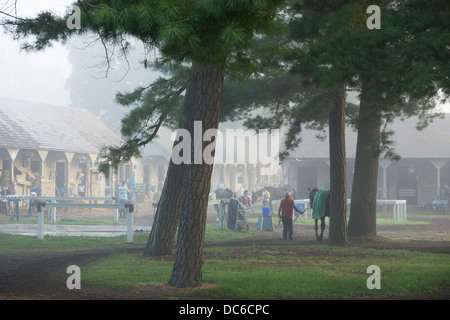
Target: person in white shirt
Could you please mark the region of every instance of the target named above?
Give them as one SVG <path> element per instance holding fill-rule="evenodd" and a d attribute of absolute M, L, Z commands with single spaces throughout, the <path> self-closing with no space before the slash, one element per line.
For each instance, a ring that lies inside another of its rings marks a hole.
<path fill-rule="evenodd" d="M 263 201 L 263 207 L 270 207 L 270 193 L 266 188 L 265 186 L 263 189 L 262 195 Z"/>

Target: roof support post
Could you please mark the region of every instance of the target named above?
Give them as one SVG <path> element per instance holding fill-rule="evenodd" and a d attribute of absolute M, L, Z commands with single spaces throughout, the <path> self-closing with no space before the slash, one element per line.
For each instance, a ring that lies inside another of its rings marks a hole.
<path fill-rule="evenodd" d="M 41 179 L 42 181 L 42 177 L 46 174 L 44 174 L 44 164 L 47 157 L 49 151 L 41 150 L 37 150 L 38 153 L 41 159 Z"/>
<path fill-rule="evenodd" d="M 379 165 L 382 167 L 383 171 L 383 188 L 382 193 L 383 199 L 387 199 L 387 168 L 392 162 L 386 159 L 380 159 L 379 161 Z"/>
<path fill-rule="evenodd" d="M 40 189 L 40 194 L 41 196 L 45 196 L 42 184 L 43 184 L 44 176 L 45 178 L 44 165 L 45 161 L 49 152 L 50 151 L 44 150 L 37 150 L 38 153 L 41 159 L 41 166 Z"/>
<path fill-rule="evenodd" d="M 70 187 L 71 167 L 71 163 L 75 153 L 71 152 L 65 152 L 65 155 L 67 159 L 67 185 L 66 196 L 70 196 Z"/>
<path fill-rule="evenodd" d="M 14 167 L 15 160 L 19 152 L 19 149 L 15 149 L 9 148 L 7 150 L 9 155 L 11 159 L 10 178 L 12 184 L 13 184 L 17 181 L 15 181 Z"/>
<path fill-rule="evenodd" d="M 440 194 L 441 185 L 440 178 L 440 169 L 448 162 L 445 160 L 430 160 L 430 161 L 437 170 L 437 197 L 439 200 Z"/>

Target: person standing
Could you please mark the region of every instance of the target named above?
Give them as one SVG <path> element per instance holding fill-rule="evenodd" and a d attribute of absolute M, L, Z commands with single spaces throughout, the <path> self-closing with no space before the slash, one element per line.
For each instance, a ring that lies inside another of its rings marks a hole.
<path fill-rule="evenodd" d="M 241 202 L 247 207 L 251 205 L 250 198 L 248 196 L 248 191 L 246 190 L 245 189 L 244 194 L 241 198 Z"/>
<path fill-rule="evenodd" d="M 119 204 L 126 204 L 128 201 L 128 194 L 130 193 L 129 189 L 128 189 L 125 181 L 122 181 L 121 185 L 118 189 L 119 197 Z M 126 217 L 125 212 L 126 212 L 125 208 L 119 208 L 119 210 L 120 218 L 124 218 Z"/>
<path fill-rule="evenodd" d="M 281 219 L 283 224 L 283 236 L 284 240 L 287 240 L 287 236 L 289 236 L 289 239 L 292 240 L 293 232 L 293 210 L 295 210 L 301 214 L 305 211 L 302 212 L 295 207 L 294 201 L 291 197 L 290 191 L 285 193 L 285 198 L 281 200 L 280 206 L 278 211 L 278 215 Z"/>
<path fill-rule="evenodd" d="M 271 196 L 269 191 L 268 191 L 265 186 L 263 189 L 262 195 L 263 201 L 263 207 L 271 207 L 270 202 L 270 196 Z"/>

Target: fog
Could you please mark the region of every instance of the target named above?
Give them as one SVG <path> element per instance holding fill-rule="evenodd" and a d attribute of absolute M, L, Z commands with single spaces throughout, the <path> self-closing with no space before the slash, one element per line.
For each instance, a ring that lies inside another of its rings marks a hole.
<path fill-rule="evenodd" d="M 69 48 L 55 42 L 53 47 L 37 53 L 27 53 L 20 50 L 20 42 L 14 41 L 2 31 L 0 35 L 0 96 L 64 106 L 70 106 L 73 102 L 71 98 L 70 90 L 66 87 L 66 83 L 72 72 L 74 65 L 69 62 Z M 17 16 L 22 17 L 28 17 L 36 15 L 39 11 L 50 10 L 61 15 L 67 12 L 74 0 L 17 0 Z M 0 0 L 0 9 L 14 15 L 14 0 Z M 445 105 L 440 105 L 440 109 L 444 112 L 450 112 L 450 102 Z M 114 78 L 110 79 L 112 87 L 118 90 L 119 86 Z M 112 97 L 105 97 L 105 104 L 110 103 Z M 86 78 L 92 79 L 92 73 L 86 72 Z"/>
<path fill-rule="evenodd" d="M 147 84 L 155 80 L 158 74 L 148 70 L 144 70 L 139 61 L 144 60 L 143 49 L 137 45 L 129 65 L 125 60 L 115 61 L 106 78 L 106 67 L 98 67 L 106 61 L 104 54 L 104 49 L 99 42 L 94 47 L 92 44 L 96 37 L 89 35 L 71 38 L 65 46 L 57 43 L 41 52 L 26 52 L 20 49 L 21 41 L 14 41 L 2 30 L 0 37 L 0 68 L 2 76 L 0 80 L 0 96 L 20 99 L 56 105 L 76 107 L 88 109 L 97 116 L 109 112 L 113 109 L 116 116 L 113 120 L 118 123 L 125 110 L 116 110 L 121 108 L 114 103 L 115 94 L 119 91 L 130 91 L 140 84 Z M 69 6 L 74 2 L 70 0 L 46 0 L 42 1 L 28 0 L 17 0 L 17 17 L 31 17 L 44 10 L 50 10 L 56 14 L 63 15 L 69 11 Z M 16 14 L 13 0 L 0 0 L 0 10 L 12 15 Z M 113 127 L 110 120 L 107 125 Z"/>

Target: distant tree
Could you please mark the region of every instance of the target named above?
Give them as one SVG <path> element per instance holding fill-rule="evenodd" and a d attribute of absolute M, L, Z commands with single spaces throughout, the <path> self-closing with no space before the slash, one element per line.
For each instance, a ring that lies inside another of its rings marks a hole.
<path fill-rule="evenodd" d="M 299 145 L 301 138 L 300 125 L 306 123 L 322 130 L 329 121 L 330 149 L 330 181 L 344 182 L 345 175 L 342 171 L 335 175 L 331 170 L 345 167 L 338 160 L 345 157 L 339 148 L 332 148 L 332 142 L 342 125 L 332 124 L 339 118 L 333 110 L 333 97 L 338 100 L 340 95 L 331 88 L 345 84 L 346 88 L 360 93 L 360 104 L 358 110 L 347 108 L 346 112 L 352 125 L 358 130 L 358 142 L 354 175 L 351 212 L 348 232 L 351 236 L 376 234 L 375 214 L 378 166 L 378 158 L 384 156 L 396 161 L 400 158 L 392 147 L 393 130 L 386 130 L 387 126 L 394 118 L 419 115 L 418 128 L 426 126 L 436 115 L 432 113 L 433 103 L 439 89 L 448 94 L 449 42 L 448 21 L 442 21 L 449 7 L 438 1 L 409 0 L 400 2 L 388 1 L 323 1 L 305 0 L 296 2 L 286 11 L 291 20 L 290 29 L 294 42 L 286 46 L 283 68 L 302 75 L 293 85 L 299 87 L 297 95 L 303 102 L 296 103 L 295 89 L 278 78 L 265 74 L 267 81 L 254 80 L 253 85 L 249 80 L 244 87 L 234 88 L 230 100 L 232 104 L 242 103 L 244 107 L 231 110 L 230 117 L 264 104 L 258 102 L 260 98 L 247 95 L 246 90 L 257 92 L 259 82 L 261 99 L 271 96 L 274 103 L 266 103 L 269 116 L 265 117 L 258 115 L 246 122 L 249 127 L 267 126 L 278 127 L 285 123 L 288 129 L 285 144 L 288 152 Z M 330 226 L 330 242 L 345 243 L 345 187 L 340 185 L 337 192 L 341 205 L 332 205 L 340 231 L 334 233 L 335 225 Z M 381 9 L 382 26 L 380 30 L 367 28 L 366 23 L 369 16 L 366 11 L 370 4 L 377 4 Z M 282 83 L 284 87 L 278 95 L 270 90 L 271 86 L 275 88 Z M 308 94 L 305 90 L 312 81 L 316 85 Z M 344 240 L 335 242 L 334 234 L 339 234 L 338 239 Z M 334 142 L 345 140 L 342 136 Z M 283 94 L 290 98 L 283 98 Z"/>
<path fill-rule="evenodd" d="M 368 30 L 364 28 L 356 35 L 355 40 L 364 41 L 364 48 L 355 46 L 355 52 L 368 54 L 360 56 L 371 62 L 360 68 L 361 90 L 359 118 L 356 124 L 358 131 L 357 151 L 356 155 L 351 209 L 348 233 L 352 236 L 376 235 L 376 199 L 378 164 L 379 157 L 383 155 L 397 161 L 399 157 L 390 146 L 392 131 L 386 131 L 382 128 L 396 117 L 405 117 L 419 114 L 419 127 L 425 127 L 437 114 L 432 113 L 434 106 L 433 102 L 440 89 L 448 91 L 449 49 L 445 48 L 449 38 L 449 21 L 442 17 L 449 12 L 449 7 L 438 1 L 422 1 L 410 0 L 399 2 L 380 2 L 382 25 L 380 30 Z M 435 37 L 430 34 L 439 35 Z"/>
<path fill-rule="evenodd" d="M 135 43 L 127 56 L 123 56 L 110 54 L 110 58 L 113 68 L 106 75 L 105 50 L 101 43 L 98 39 L 85 39 L 82 37 L 75 37 L 68 43 L 68 60 L 72 65 L 72 70 L 70 75 L 65 84 L 65 86 L 70 93 L 71 107 L 82 108 L 89 110 L 111 129 L 114 130 L 119 129 L 122 118 L 128 110 L 123 106 L 119 104 L 114 100 L 117 92 L 131 91 L 145 83 L 153 82 L 157 79 L 158 73 L 145 68 L 144 63 L 146 56 L 144 49 L 139 43 Z"/>
<path fill-rule="evenodd" d="M 432 116 L 428 111 L 433 107 L 429 102 L 436 95 L 436 84 L 428 83 L 425 76 L 431 69 L 425 71 L 426 65 L 425 61 L 405 60 L 406 52 L 413 55 L 407 44 L 413 39 L 407 33 L 413 31 L 404 20 L 408 11 L 399 8 L 408 3 L 412 5 L 415 1 L 404 1 L 400 3 L 391 1 L 323 1 L 305 0 L 292 7 L 300 13 L 293 20 L 293 31 L 299 42 L 297 52 L 293 50 L 292 58 L 299 62 L 294 68 L 306 76 L 317 76 L 330 86 L 334 84 L 345 83 L 348 89 L 360 92 L 360 107 L 356 117 L 352 123 L 358 129 L 358 138 L 354 173 L 352 201 L 348 231 L 349 235 L 369 235 L 376 234 L 375 216 L 378 164 L 379 156 L 386 156 L 398 160 L 398 156 L 391 147 L 391 139 L 392 131 L 384 131 L 382 126 L 397 116 L 422 115 L 424 123 Z M 369 16 L 366 12 L 368 6 L 373 4 L 381 7 L 382 29 L 368 29 L 366 23 Z M 409 77 L 415 73 L 414 66 L 425 72 L 420 78 L 414 79 Z M 308 46 L 304 44 L 305 40 L 311 39 Z"/>
<path fill-rule="evenodd" d="M 245 125 L 252 128 L 272 128 L 287 127 L 285 147 L 281 154 L 282 160 L 301 142 L 301 124 L 324 131 L 325 126 L 329 125 L 330 161 L 330 183 L 332 191 L 331 220 L 329 244 L 342 246 L 347 244 L 346 221 L 346 173 L 345 138 L 346 78 L 347 73 L 341 73 L 342 66 L 333 60 L 333 67 L 328 70 L 318 68 L 323 61 L 322 53 L 328 59 L 333 56 L 329 53 L 334 49 L 329 44 L 334 38 L 334 31 L 346 25 L 341 21 L 330 23 L 323 14 L 319 14 L 329 3 L 320 2 L 314 5 L 306 1 L 301 4 L 295 3 L 285 11 L 290 23 L 290 33 L 285 34 L 282 48 L 277 55 L 278 61 L 272 61 L 272 68 L 265 68 L 258 79 L 249 80 L 242 86 L 234 88 L 226 97 L 225 104 L 228 100 L 242 106 L 237 108 L 228 108 L 230 117 L 238 117 L 240 111 L 246 116 L 245 108 L 252 110 L 258 106 L 270 110 L 265 117 L 259 114 L 245 121 Z M 314 21 L 316 23 L 313 30 L 310 25 Z"/>

